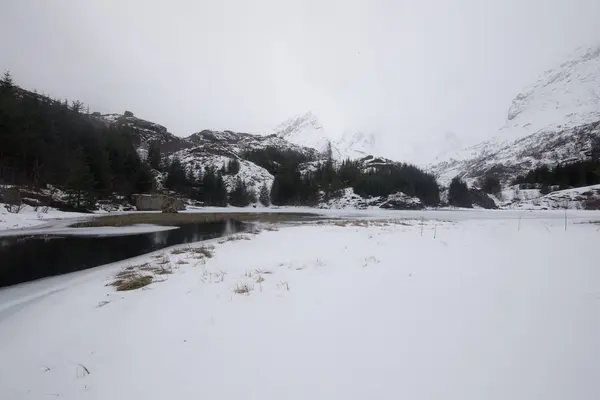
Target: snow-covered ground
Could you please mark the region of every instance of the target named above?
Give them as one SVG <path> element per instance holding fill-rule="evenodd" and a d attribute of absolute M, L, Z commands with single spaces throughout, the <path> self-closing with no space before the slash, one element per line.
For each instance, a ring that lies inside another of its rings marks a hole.
<path fill-rule="evenodd" d="M 512 209 L 531 210 L 546 210 L 569 209 L 586 209 L 586 202 L 596 201 L 600 200 L 600 185 L 593 185 L 589 186 L 568 189 L 552 192 L 545 195 L 541 195 L 539 190 L 535 189 L 525 190 L 512 190 L 512 195 L 510 189 L 502 192 L 504 196 L 503 200 L 511 200 L 504 203 L 504 207 Z"/>
<path fill-rule="evenodd" d="M 87 215 L 81 213 L 63 212 L 51 209 L 47 212 L 36 211 L 32 206 L 23 205 L 21 210 L 17 213 L 12 213 L 8 212 L 3 203 L 0 203 L 0 231 L 12 229 L 16 229 L 32 227 L 46 224 L 50 221 L 58 219 L 74 218 Z"/>
<path fill-rule="evenodd" d="M 120 263 L 29 283 L 0 290 L 0 391 L 5 399 L 166 399 L 210 398 L 215 399 L 362 399 L 366 398 L 453 399 L 600 399 L 597 372 L 600 368 L 600 272 L 594 259 L 599 234 L 597 225 L 579 223 L 586 219 L 570 220 L 567 231 L 557 213 L 529 213 L 532 219 L 513 219 L 517 212 L 450 212 L 458 218 L 448 222 L 404 220 L 396 222 L 339 221 L 287 227 L 213 241 L 213 258 L 200 257 L 193 244 Z M 105 284 L 126 267 L 167 262 L 174 274 L 157 276 L 155 282 L 145 288 L 121 293 Z M 235 294 L 236 289 L 248 287 L 248 294 Z M 467 218 L 463 215 L 490 216 Z"/>

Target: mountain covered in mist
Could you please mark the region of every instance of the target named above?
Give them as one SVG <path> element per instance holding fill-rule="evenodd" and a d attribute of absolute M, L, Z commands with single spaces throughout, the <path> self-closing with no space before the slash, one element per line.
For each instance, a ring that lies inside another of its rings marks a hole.
<path fill-rule="evenodd" d="M 340 137 L 331 132 L 327 131 L 320 122 L 315 114 L 309 111 L 307 113 L 293 117 L 277 126 L 273 131 L 275 135 L 292 143 L 303 146 L 313 148 L 323 153 L 327 152 L 328 146 L 331 146 L 332 154 L 335 159 L 341 160 L 350 158 L 355 159 L 376 154 L 376 139 L 374 135 L 360 132 L 353 132 L 347 131 Z"/>
<path fill-rule="evenodd" d="M 537 167 L 544 165 L 550 166 L 590 158 L 594 141 L 600 134 L 600 46 L 588 49 L 578 49 L 570 59 L 543 73 L 535 83 L 521 91 L 514 99 L 509 109 L 506 122 L 492 138 L 481 143 L 440 158 L 430 166 L 430 170 L 437 176 L 442 184 L 446 184 L 456 175 L 471 181 L 487 174 L 494 174 L 506 182 Z"/>

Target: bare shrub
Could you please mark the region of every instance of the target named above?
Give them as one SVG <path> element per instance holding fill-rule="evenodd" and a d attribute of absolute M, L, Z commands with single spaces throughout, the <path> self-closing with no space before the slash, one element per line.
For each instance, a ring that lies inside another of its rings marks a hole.
<path fill-rule="evenodd" d="M 587 199 L 586 199 L 583 204 L 583 208 L 586 210 L 600 210 L 600 198 L 597 198 L 591 197 Z"/>
<path fill-rule="evenodd" d="M 4 190 L 2 194 L 2 198 L 6 204 L 5 205 L 6 210 L 10 213 L 18 213 L 23 210 L 24 205 L 22 201 L 21 193 L 18 188 L 11 188 Z"/>

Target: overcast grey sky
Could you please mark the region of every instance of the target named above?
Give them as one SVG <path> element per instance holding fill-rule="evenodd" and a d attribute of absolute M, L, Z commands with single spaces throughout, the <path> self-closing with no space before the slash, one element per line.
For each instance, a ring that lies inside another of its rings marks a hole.
<path fill-rule="evenodd" d="M 90 105 L 90 109 L 103 112 L 133 111 L 136 115 L 166 125 L 172 133 L 182 136 L 207 128 L 255 132 L 266 131 L 291 116 L 312 109 L 330 133 L 339 134 L 345 129 L 377 132 L 395 146 L 408 147 L 440 139 L 448 131 L 468 140 L 491 137 L 504 122 L 512 97 L 580 45 L 600 44 L 600 5 L 598 0 L 394 0 L 337 1 L 323 0 L 203 0 L 193 1 L 111 0 L 93 1 L 71 0 L 0 0 L 0 69 L 10 69 L 18 84 L 56 97 L 81 100 Z"/>

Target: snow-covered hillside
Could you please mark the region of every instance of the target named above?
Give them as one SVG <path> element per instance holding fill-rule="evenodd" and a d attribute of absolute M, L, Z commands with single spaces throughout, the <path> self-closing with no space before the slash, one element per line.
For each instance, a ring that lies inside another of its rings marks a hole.
<path fill-rule="evenodd" d="M 442 184 L 447 184 L 452 177 L 458 175 L 468 179 L 483 175 L 488 171 L 492 171 L 505 179 L 509 179 L 522 172 L 542 164 L 553 165 L 560 162 L 589 157 L 591 141 L 599 135 L 600 107 L 600 47 L 577 51 L 572 58 L 554 69 L 546 71 L 535 84 L 527 88 L 517 95 L 510 108 L 506 124 L 501 128 L 497 135 L 486 141 L 458 152 L 446 158 L 437 160 L 430 168 L 439 178 Z"/>
<path fill-rule="evenodd" d="M 259 193 L 261 186 L 266 185 L 270 188 L 274 178 L 267 170 L 249 161 L 237 157 L 233 154 L 229 155 L 216 154 L 204 151 L 200 148 L 186 149 L 175 153 L 170 157 L 176 157 L 180 160 L 186 171 L 190 171 L 196 177 L 207 168 L 211 168 L 217 171 L 221 170 L 232 158 L 237 158 L 240 163 L 240 170 L 235 174 L 226 174 L 222 176 L 229 193 L 234 189 L 237 178 L 241 178 L 246 184 L 249 190 L 254 191 L 255 195 Z"/>
<path fill-rule="evenodd" d="M 525 89 L 514 99 L 508 113 L 508 121 L 501 130 L 499 135 L 507 139 L 517 139 L 541 130 L 550 131 L 558 131 L 598 121 L 600 120 L 600 46 L 593 48 L 580 48 L 565 62 L 556 68 L 548 70 L 538 79 L 536 83 Z"/>
<path fill-rule="evenodd" d="M 540 192 L 536 189 L 516 191 L 511 201 L 507 202 L 503 208 L 510 209 L 533 210 L 579 209 L 581 210 L 588 209 L 600 209 L 600 185 L 591 185 L 593 186 L 582 187 L 563 190 L 553 192 L 546 195 L 540 195 L 533 197 L 531 193 Z"/>

